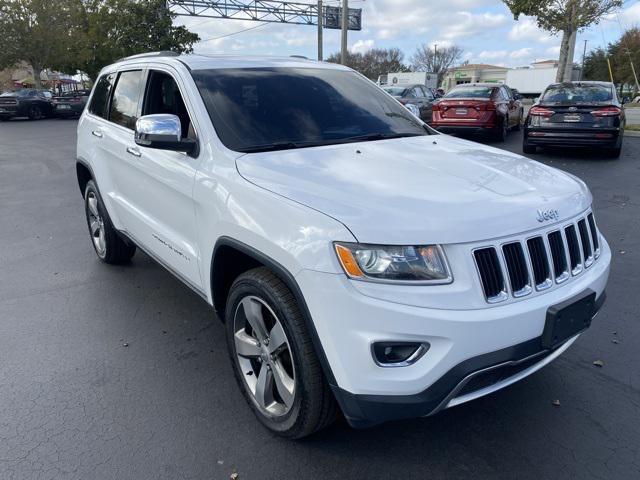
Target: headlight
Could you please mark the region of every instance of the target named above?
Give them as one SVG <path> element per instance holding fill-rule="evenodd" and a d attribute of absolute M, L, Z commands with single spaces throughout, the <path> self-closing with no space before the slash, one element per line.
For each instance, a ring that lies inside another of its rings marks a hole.
<path fill-rule="evenodd" d="M 345 272 L 350 278 L 378 282 L 424 284 L 440 284 L 451 283 L 453 279 L 442 248 L 438 245 L 412 246 L 394 246 L 372 245 L 349 243 L 334 243 L 335 249 L 339 260 Z"/>

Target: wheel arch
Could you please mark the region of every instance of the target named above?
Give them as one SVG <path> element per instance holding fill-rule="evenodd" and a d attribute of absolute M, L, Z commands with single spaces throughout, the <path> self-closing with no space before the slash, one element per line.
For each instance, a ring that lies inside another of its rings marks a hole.
<path fill-rule="evenodd" d="M 77 179 L 81 194 L 84 197 L 86 186 L 89 180 L 95 180 L 95 176 L 91 168 L 88 163 L 81 159 L 77 159 L 76 164 L 76 171 Z"/>
<path fill-rule="evenodd" d="M 223 236 L 216 241 L 211 259 L 211 266 L 210 273 L 212 302 L 220 320 L 224 322 L 224 312 L 229 291 L 233 282 L 237 276 L 253 268 L 264 266 L 273 272 L 287 286 L 294 296 L 302 314 L 316 353 L 321 364 L 325 377 L 332 388 L 338 386 L 332 372 L 302 292 L 294 276 L 283 266 L 278 262 L 255 248 L 231 237 Z"/>

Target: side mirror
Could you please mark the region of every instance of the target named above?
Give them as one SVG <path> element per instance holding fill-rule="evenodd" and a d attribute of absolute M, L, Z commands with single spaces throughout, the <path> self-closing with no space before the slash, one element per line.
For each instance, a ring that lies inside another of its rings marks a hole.
<path fill-rule="evenodd" d="M 138 145 L 151 148 L 176 151 L 188 153 L 193 153 L 197 147 L 197 142 L 191 139 L 183 139 L 181 135 L 181 123 L 178 116 L 171 114 L 154 114 L 142 116 L 136 121 L 135 137 L 135 141 Z"/>

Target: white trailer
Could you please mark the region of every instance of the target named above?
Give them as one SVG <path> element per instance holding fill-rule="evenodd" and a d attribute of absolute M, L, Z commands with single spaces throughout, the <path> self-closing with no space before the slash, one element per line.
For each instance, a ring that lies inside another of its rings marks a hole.
<path fill-rule="evenodd" d="M 424 85 L 430 88 L 437 88 L 437 76 L 435 73 L 427 72 L 392 72 L 385 75 L 381 75 L 378 79 L 378 84 L 385 86 L 405 86 L 415 84 L 419 84 Z"/>
<path fill-rule="evenodd" d="M 509 87 L 517 90 L 524 95 L 540 95 L 548 85 L 556 82 L 557 67 L 551 67 L 549 68 L 525 68 L 511 69 L 507 71 L 505 84 Z"/>

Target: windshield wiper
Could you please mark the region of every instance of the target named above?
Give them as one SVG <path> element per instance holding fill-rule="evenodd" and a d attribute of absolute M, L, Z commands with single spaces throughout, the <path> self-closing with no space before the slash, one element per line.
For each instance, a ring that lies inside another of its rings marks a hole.
<path fill-rule="evenodd" d="M 240 150 L 241 152 L 246 153 L 252 153 L 274 151 L 301 148 L 322 145 L 322 143 L 316 142 L 277 142 L 273 143 L 247 147 Z"/>
<path fill-rule="evenodd" d="M 374 133 L 370 134 L 367 134 L 349 137 L 341 139 L 341 143 L 344 142 L 350 142 L 371 141 L 398 138 L 420 136 L 424 136 L 423 134 L 415 133 L 395 133 L 391 134 L 387 133 Z"/>

